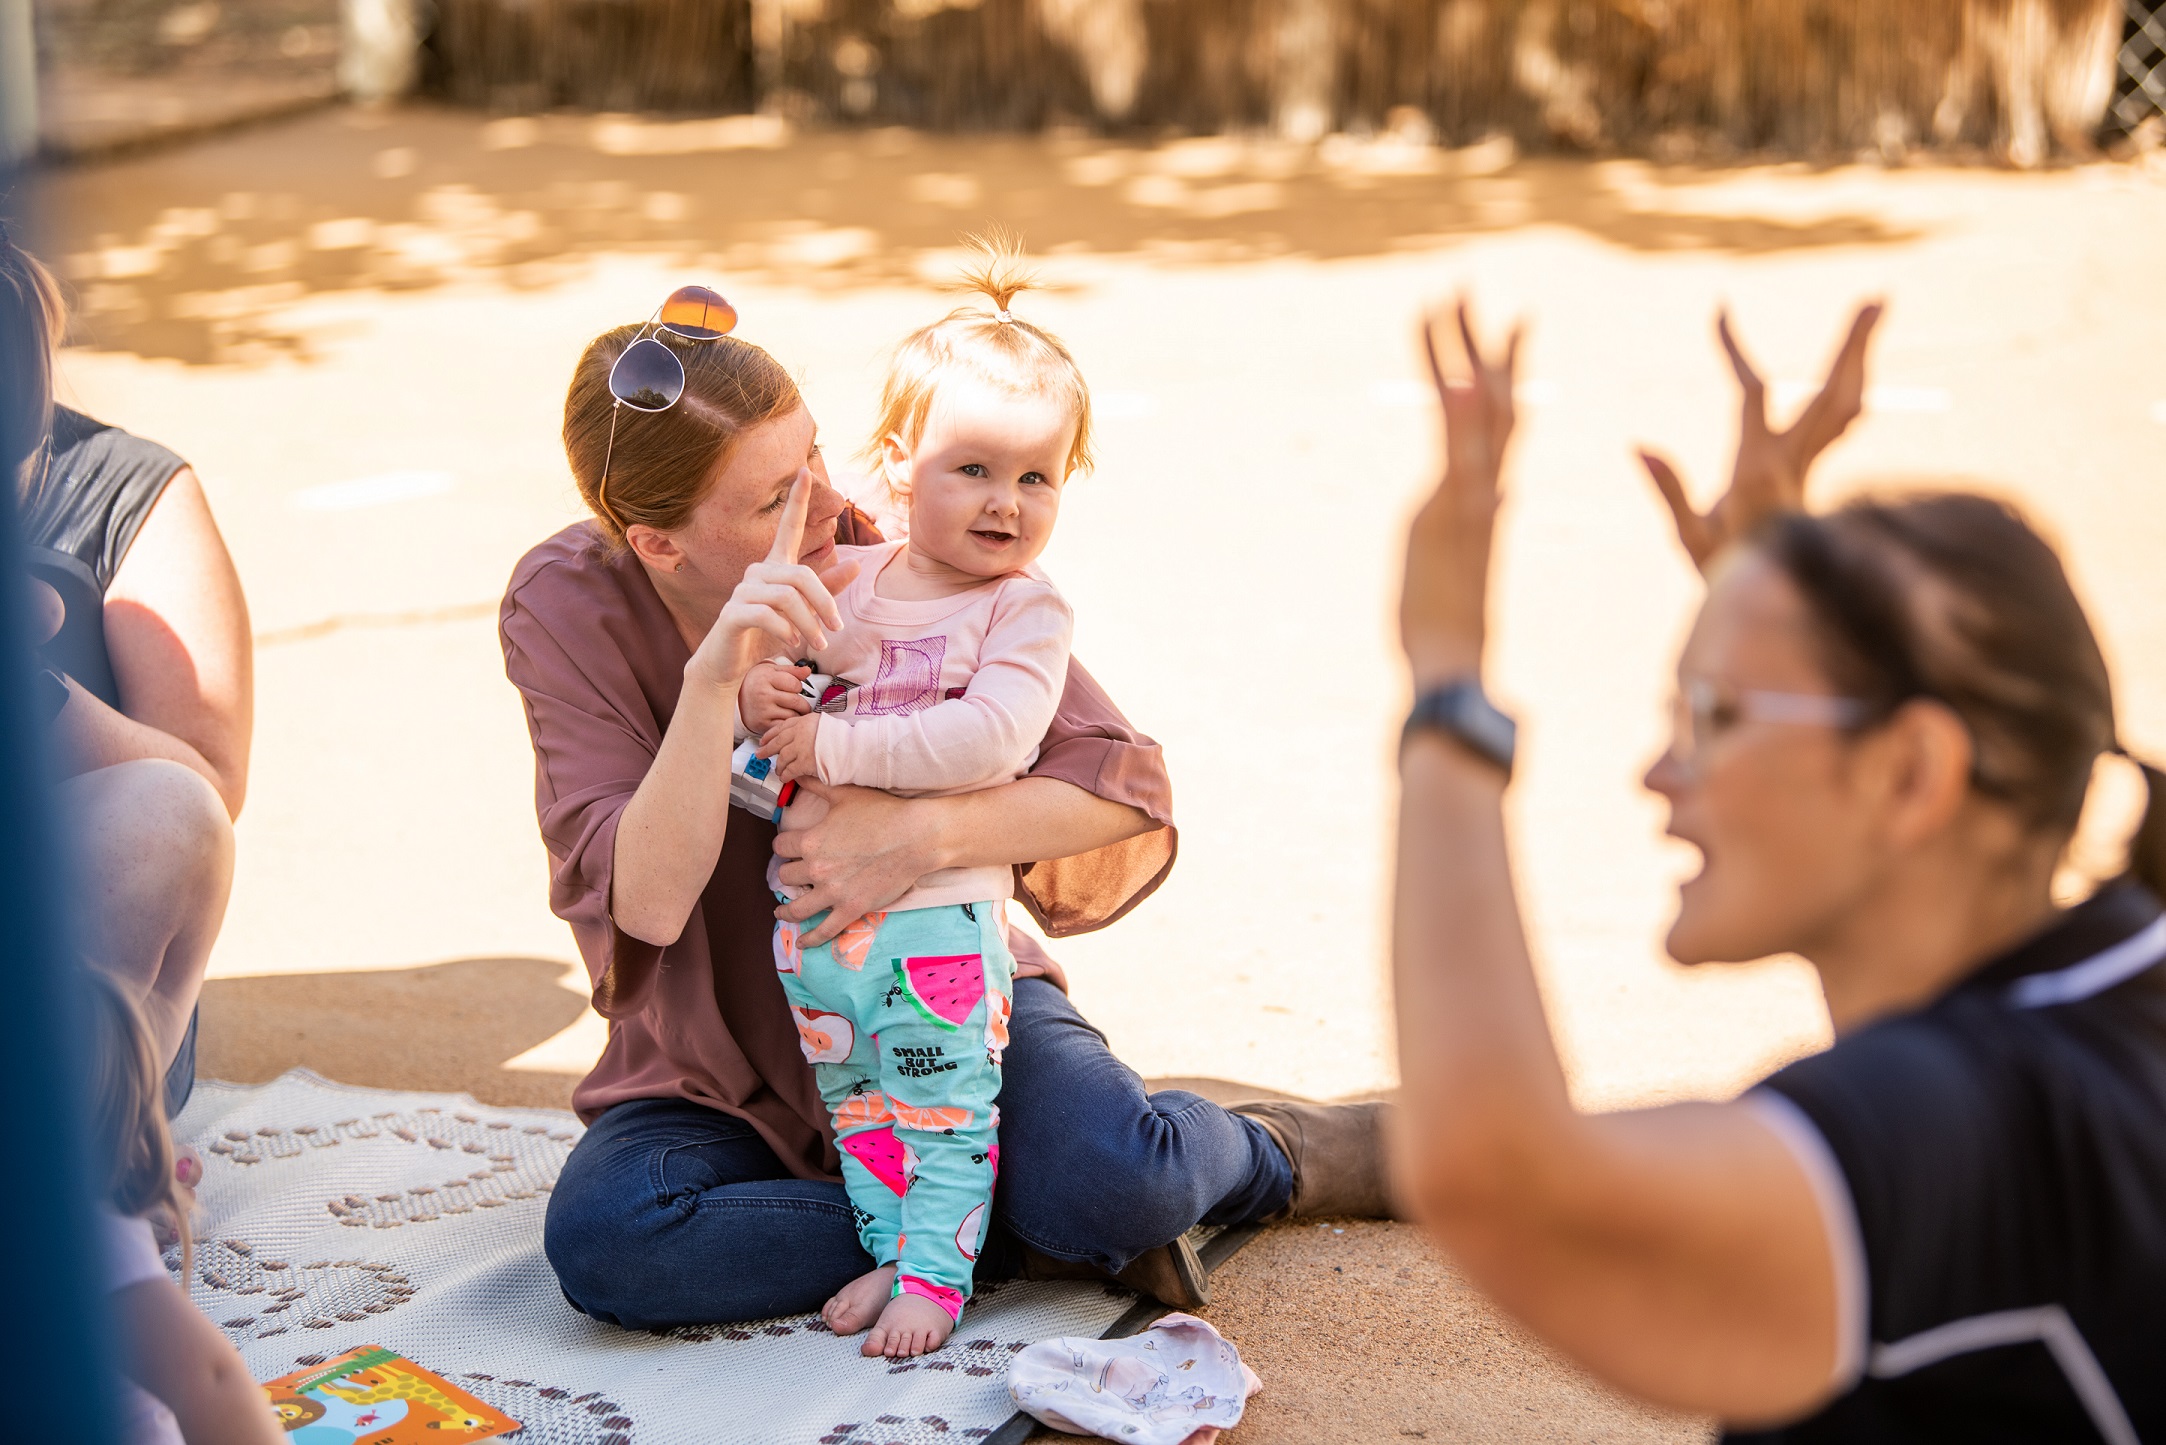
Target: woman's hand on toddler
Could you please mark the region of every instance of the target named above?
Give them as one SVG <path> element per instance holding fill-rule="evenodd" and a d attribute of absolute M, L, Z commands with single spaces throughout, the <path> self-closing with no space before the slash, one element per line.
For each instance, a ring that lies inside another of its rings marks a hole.
<path fill-rule="evenodd" d="M 764 730 L 757 753 L 772 760 L 776 763 L 775 776 L 782 781 L 806 777 L 817 777 L 815 750 L 819 716 L 809 712 L 788 717 Z"/>
<path fill-rule="evenodd" d="M 800 684 L 811 671 L 806 667 L 760 662 L 749 671 L 740 685 L 739 708 L 746 730 L 762 737 L 777 724 L 810 711 L 813 704 L 801 693 Z"/>

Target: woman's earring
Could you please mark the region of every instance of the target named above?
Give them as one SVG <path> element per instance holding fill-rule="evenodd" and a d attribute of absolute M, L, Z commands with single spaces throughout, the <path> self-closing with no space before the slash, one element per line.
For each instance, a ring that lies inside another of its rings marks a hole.
<path fill-rule="evenodd" d="M 674 571 L 681 572 L 685 570 L 686 563 L 681 561 L 675 565 Z"/>

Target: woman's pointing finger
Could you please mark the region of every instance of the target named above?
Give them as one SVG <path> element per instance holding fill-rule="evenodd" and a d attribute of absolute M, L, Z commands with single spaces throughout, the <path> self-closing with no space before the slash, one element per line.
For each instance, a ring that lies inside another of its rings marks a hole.
<path fill-rule="evenodd" d="M 793 564 L 798 560 L 809 509 L 811 478 L 809 470 L 801 467 L 793 481 L 784 506 L 776 536 L 767 558 L 768 563 Z"/>

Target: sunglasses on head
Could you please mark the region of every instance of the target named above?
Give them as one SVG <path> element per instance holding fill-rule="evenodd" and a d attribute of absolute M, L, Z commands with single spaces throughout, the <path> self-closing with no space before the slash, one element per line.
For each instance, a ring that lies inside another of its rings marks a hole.
<path fill-rule="evenodd" d="M 613 400 L 610 431 L 601 477 L 597 484 L 597 504 L 622 534 L 624 525 L 607 501 L 606 488 L 618 413 L 624 406 L 650 414 L 667 410 L 680 400 L 686 387 L 686 373 L 677 352 L 657 336 L 647 334 L 650 328 L 690 343 L 710 342 L 730 333 L 738 322 L 738 311 L 717 292 L 704 286 L 687 285 L 672 292 L 613 363 L 606 383 Z"/>

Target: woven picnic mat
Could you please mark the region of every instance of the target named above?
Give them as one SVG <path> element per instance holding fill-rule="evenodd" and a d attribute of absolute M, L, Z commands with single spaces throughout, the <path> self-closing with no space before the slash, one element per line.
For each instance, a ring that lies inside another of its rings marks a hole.
<path fill-rule="evenodd" d="M 466 1096 L 357 1089 L 297 1069 L 265 1085 L 200 1084 L 174 1132 L 204 1154 L 192 1298 L 231 1338 L 258 1379 L 269 1379 L 366 1343 L 394 1349 L 525 1424 L 517 1439 L 535 1445 L 877 1445 L 986 1440 L 1015 1414 L 1005 1385 L 1008 1360 L 1030 1342 L 1053 1336 L 1099 1336 L 1131 1310 L 1135 1296 L 1095 1284 L 1039 1282 L 982 1285 L 950 1345 L 918 1361 L 867 1360 L 810 1316 L 642 1333 L 593 1322 L 565 1303 L 540 1247 L 547 1195 L 582 1128 L 568 1112 L 479 1106 Z"/>

